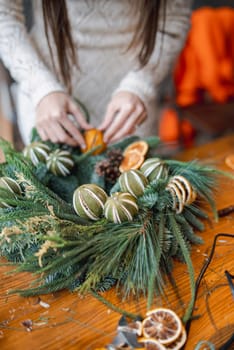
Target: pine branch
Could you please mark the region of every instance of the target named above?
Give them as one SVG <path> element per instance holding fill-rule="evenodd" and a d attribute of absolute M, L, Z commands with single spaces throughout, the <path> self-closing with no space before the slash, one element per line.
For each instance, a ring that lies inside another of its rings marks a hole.
<path fill-rule="evenodd" d="M 24 261 L 27 257 L 34 253 L 38 248 L 40 240 L 39 241 L 38 237 L 32 234 L 28 233 L 24 234 L 20 234 L 0 235 L 2 236 L 0 240 L 0 255 L 5 257 L 10 261 L 16 262 L 20 262 Z M 7 230 L 7 227 L 4 228 Z M 9 229 L 11 230 L 11 226 Z"/>
<path fill-rule="evenodd" d="M 52 191 L 47 187 L 42 184 L 36 177 L 34 174 L 35 169 L 33 165 L 20 153 L 15 151 L 9 143 L 3 140 L 0 140 L 0 145 L 4 152 L 8 164 L 14 164 L 14 171 L 17 178 L 17 174 L 23 174 L 25 181 L 30 183 L 32 185 L 39 191 L 40 191 L 42 195 L 47 195 L 48 203 L 50 200 L 52 205 L 58 204 L 63 205 L 67 208 L 67 203 L 64 201 Z M 69 210 L 70 212 L 70 207 Z"/>
<path fill-rule="evenodd" d="M 22 154 L 15 152 L 7 143 L 6 148 L 6 157 L 9 164 L 14 164 L 14 169 L 15 177 L 19 179 L 22 184 L 23 182 L 26 192 L 26 197 L 31 195 L 31 198 L 48 206 L 52 206 L 55 213 L 59 218 L 63 219 L 69 219 L 72 221 L 82 224 L 89 224 L 89 221 L 78 217 L 75 213 L 71 205 L 62 199 L 37 179 L 33 172 L 34 168 L 31 163 L 24 158 Z M 27 194 L 27 188 L 29 192 Z"/>
<path fill-rule="evenodd" d="M 150 309 L 151 305 L 152 305 L 155 287 L 155 285 L 159 285 L 156 281 L 156 277 L 160 272 L 160 264 L 163 253 L 162 248 L 163 243 L 164 227 L 165 222 L 164 218 L 164 214 L 162 212 L 158 214 L 159 223 L 158 232 L 154 232 L 157 243 L 155 248 L 157 248 L 152 252 L 151 250 L 151 254 L 155 255 L 155 266 L 152 266 L 152 270 L 151 274 L 149 278 L 148 291 L 147 305 L 147 309 Z"/>
<path fill-rule="evenodd" d="M 177 241 L 174 235 L 172 230 L 170 228 L 169 231 L 171 236 L 170 241 L 170 248 L 168 252 L 168 255 L 174 258 L 176 256 L 179 249 L 179 246 Z M 168 223 L 168 216 L 166 219 Z M 166 224 L 168 226 L 169 226 L 167 222 Z"/>
<path fill-rule="evenodd" d="M 9 207 L 4 209 L 14 211 L 12 210 L 21 209 L 19 208 L 24 209 L 30 208 L 33 210 L 38 209 L 42 210 L 45 209 L 45 203 L 35 200 L 33 199 L 35 198 L 28 198 L 21 196 L 17 195 L 9 196 L 9 194 L 6 190 L 6 194 L 3 193 L 3 189 L 0 189 L 0 203 L 4 203 L 8 205 Z M 0 216 L 1 214 L 1 210 L 3 209 L 0 209 Z M 8 198 L 7 196 L 8 194 Z"/>
<path fill-rule="evenodd" d="M 200 231 L 202 231 L 204 230 L 204 226 L 203 222 L 200 221 L 189 209 L 189 207 L 185 207 L 183 211 L 183 215 L 186 220 L 191 226 Z"/>
<path fill-rule="evenodd" d="M 195 278 L 193 266 L 190 255 L 183 237 L 179 226 L 176 221 L 173 213 L 172 213 L 168 215 L 169 223 L 178 243 L 179 243 L 185 261 L 187 265 L 190 279 L 191 295 L 191 299 L 188 306 L 183 318 L 184 323 L 186 323 L 191 316 L 191 312 L 192 312 L 195 299 Z"/>
<path fill-rule="evenodd" d="M 95 298 L 100 301 L 109 308 L 113 310 L 114 311 L 126 316 L 127 317 L 134 320 L 138 319 L 142 319 L 144 318 L 140 315 L 133 314 L 126 311 L 114 305 L 106 299 L 99 294 L 93 290 L 92 289 L 91 294 Z"/>
<path fill-rule="evenodd" d="M 69 287 L 69 286 L 74 280 L 74 275 L 69 276 L 71 277 L 66 276 L 66 278 L 62 278 L 61 280 L 57 279 L 53 283 L 47 284 L 43 284 L 38 286 L 34 288 L 30 288 L 26 290 L 20 289 L 11 290 L 9 293 L 10 294 L 15 294 L 15 293 L 19 294 L 24 297 L 26 297 L 44 294 L 52 293 Z"/>
<path fill-rule="evenodd" d="M 199 236 L 195 234 L 193 229 L 190 225 L 186 220 L 183 215 L 175 215 L 175 216 L 177 222 L 180 226 L 182 230 L 182 232 L 185 238 L 189 240 L 191 243 L 196 244 L 202 244 L 203 242 L 202 238 Z"/>
<path fill-rule="evenodd" d="M 207 220 L 209 219 L 209 217 L 201 208 L 197 206 L 193 203 L 190 206 L 189 204 L 189 208 L 188 206 L 190 212 L 196 216 L 196 217 Z"/>
<path fill-rule="evenodd" d="M 86 268 L 88 264 L 88 260 L 86 261 L 89 257 L 89 249 L 93 244 L 89 236 L 80 234 L 74 241 L 66 241 L 63 245 L 61 239 L 58 239 L 58 244 L 53 246 L 56 250 L 56 254 L 51 260 L 49 252 L 45 253 L 42 261 L 44 265 L 40 268 L 36 257 L 34 256 L 31 260 L 27 261 L 19 267 L 19 271 L 27 271 L 34 260 L 38 267 L 35 272 L 39 274 L 41 273 L 46 274 L 53 274 L 59 272 L 62 265 L 64 271 L 68 268 L 72 268 L 77 266 L 82 265 Z M 48 239 L 56 243 L 55 237 L 51 236 L 47 236 L 43 237 L 44 242 Z"/>
<path fill-rule="evenodd" d="M 135 245 L 135 241 L 140 225 L 133 223 L 126 223 L 119 225 L 107 224 L 105 231 L 100 233 L 94 237 L 90 246 L 86 251 L 93 260 L 94 261 L 90 261 L 89 270 L 87 278 L 82 287 L 82 290 L 89 290 L 96 287 L 96 283 L 102 281 L 100 280 L 106 276 L 111 275 L 115 278 L 119 273 L 119 263 L 124 261 L 124 267 L 130 259 L 131 252 Z M 94 282 L 93 277 L 96 277 Z"/>
<path fill-rule="evenodd" d="M 124 149 L 132 143 L 139 140 L 139 137 L 135 135 L 127 137 L 122 140 L 111 145 L 110 145 L 108 149 L 110 150 L 115 149 L 122 149 L 120 150 L 124 151 Z"/>
<path fill-rule="evenodd" d="M 21 208 L 14 208 L 12 211 L 11 208 L 9 212 L 8 213 L 6 209 L 6 214 L 0 216 L 0 223 L 4 223 L 18 221 L 22 222 L 26 219 L 33 217 L 37 217 L 44 216 L 48 215 L 48 210 L 46 209 L 35 209 L 33 212 L 30 207 L 25 209 Z"/>
<path fill-rule="evenodd" d="M 173 236 L 169 230 L 165 227 L 164 228 L 163 238 L 162 247 L 163 255 L 168 256 L 169 253 L 171 249 L 172 244 Z"/>
<path fill-rule="evenodd" d="M 146 295 L 150 276 L 159 264 L 161 255 L 159 247 L 159 256 L 154 255 L 160 244 L 155 229 L 155 225 L 152 219 L 152 215 L 147 215 L 142 218 L 142 223 L 130 223 L 118 225 L 110 225 L 106 233 L 101 233 L 93 238 L 92 245 L 86 251 L 93 260 L 89 266 L 89 271 L 86 279 L 80 291 L 87 291 L 91 288 L 95 289 L 97 284 L 106 276 L 110 275 L 117 279 L 119 275 L 119 262 L 123 262 L 123 268 L 122 273 L 127 276 L 122 285 L 125 296 L 131 293 L 136 293 L 138 294 L 142 292 Z M 155 284 L 161 291 L 163 283 L 159 268 L 157 270 L 157 280 Z"/>
<path fill-rule="evenodd" d="M 101 293 L 99 292 L 104 292 L 109 290 L 117 283 L 117 279 L 110 276 L 106 276 L 108 277 L 104 277 L 100 282 L 96 284 L 96 292 Z"/>
<path fill-rule="evenodd" d="M 150 149 L 154 149 L 158 147 L 156 146 L 158 146 L 160 142 L 160 138 L 156 136 L 151 136 L 147 137 L 143 138 L 143 139 L 148 145 Z"/>
<path fill-rule="evenodd" d="M 144 194 L 140 197 L 138 199 L 138 204 L 140 208 L 147 208 L 151 209 L 155 205 L 158 200 L 159 197 L 158 192 L 154 191 L 153 191 L 151 187 L 147 187 L 144 192 Z"/>

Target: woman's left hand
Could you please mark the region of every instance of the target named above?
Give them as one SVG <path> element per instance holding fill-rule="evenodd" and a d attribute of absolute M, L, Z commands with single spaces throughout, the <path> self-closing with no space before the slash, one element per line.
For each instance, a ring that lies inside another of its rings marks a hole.
<path fill-rule="evenodd" d="M 128 135 L 132 134 L 136 131 L 136 127 L 142 123 L 146 118 L 147 115 L 145 106 L 138 96 L 133 93 L 125 91 L 115 93 L 107 107 L 106 114 L 102 123 L 99 128 L 104 131 L 104 141 L 108 143 L 117 141 Z"/>

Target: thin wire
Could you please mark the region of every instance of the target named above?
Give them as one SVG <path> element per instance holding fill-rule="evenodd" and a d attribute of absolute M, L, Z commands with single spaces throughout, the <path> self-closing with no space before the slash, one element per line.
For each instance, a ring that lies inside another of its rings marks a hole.
<path fill-rule="evenodd" d="M 234 238 L 234 234 L 222 233 L 218 233 L 217 235 L 216 233 L 212 246 L 211 251 L 199 274 L 196 280 L 195 285 L 195 291 L 194 304 L 192 309 L 191 314 L 192 315 L 194 309 L 195 303 L 197 299 L 198 290 L 203 277 L 212 260 L 215 250 L 217 241 L 219 237 L 225 237 Z M 186 323 L 185 328 L 186 328 L 187 338 L 190 330 L 192 319 L 191 317 Z M 232 335 L 232 336 L 228 341 L 227 343 L 223 345 L 223 347 L 219 349 L 225 350 L 229 348 L 224 346 L 226 346 L 226 344 L 230 344 L 229 341 L 233 341 L 233 337 L 234 335 Z"/>
<path fill-rule="evenodd" d="M 225 274 L 227 279 L 232 293 L 233 299 L 234 297 L 234 284 L 232 280 L 234 279 L 234 275 L 230 274 L 226 269 Z"/>

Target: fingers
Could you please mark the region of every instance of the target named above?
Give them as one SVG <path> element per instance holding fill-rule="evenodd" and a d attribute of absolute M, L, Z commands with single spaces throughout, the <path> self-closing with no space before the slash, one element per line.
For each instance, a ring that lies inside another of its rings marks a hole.
<path fill-rule="evenodd" d="M 104 134 L 104 141 L 108 143 L 111 142 L 119 140 L 122 138 L 135 132 L 137 126 L 139 125 L 145 120 L 146 116 L 146 112 L 142 105 L 140 104 L 136 106 L 128 106 L 128 105 L 121 109 L 118 114 L 113 117 L 111 125 L 107 128 Z"/>
<path fill-rule="evenodd" d="M 135 94 L 131 92 L 125 91 L 120 91 L 113 95 L 107 109 L 106 114 L 102 123 L 99 128 L 104 132 L 104 141 L 107 143 L 115 141 L 120 139 L 135 132 L 136 126 L 140 124 L 145 120 L 146 116 L 146 108 L 144 104 L 140 98 Z"/>
<path fill-rule="evenodd" d="M 70 112 L 75 118 L 78 123 L 78 124 L 81 128 L 87 130 L 85 129 L 90 129 L 92 126 L 87 122 L 79 109 L 79 108 L 76 103 L 75 103 L 71 100 L 69 100 L 68 103 L 68 111 L 66 112 Z"/>
<path fill-rule="evenodd" d="M 85 141 L 80 131 L 74 124 L 71 120 L 69 120 L 67 116 L 66 117 L 65 116 L 61 122 L 63 128 L 67 131 L 66 134 L 67 134 L 67 132 L 71 135 L 72 135 L 72 139 L 77 145 L 77 143 L 82 147 L 80 148 L 85 148 L 86 146 Z M 70 145 L 72 144 L 70 143 L 69 143 Z M 66 141 L 65 143 L 67 143 Z"/>
<path fill-rule="evenodd" d="M 110 109 L 110 114 L 107 114 L 106 121 L 106 127 L 104 135 L 104 141 L 108 143 L 117 132 L 125 126 L 130 115 L 134 114 L 133 111 L 134 113 L 135 106 L 130 104 L 126 104 L 120 109 L 113 109 L 115 108 Z"/>
<path fill-rule="evenodd" d="M 119 111 L 117 106 L 114 106 L 111 102 L 107 107 L 106 113 L 103 121 L 99 127 L 100 130 L 104 130 L 108 128 L 111 124 L 115 116 L 118 112 Z"/>
<path fill-rule="evenodd" d="M 47 122 L 46 127 L 42 128 L 43 127 L 37 127 L 38 132 L 41 137 L 43 141 L 49 140 L 53 142 L 54 143 L 62 143 L 67 144 L 74 147 L 80 144 L 81 148 L 85 148 L 85 142 L 81 133 L 77 128 L 67 117 L 68 116 L 64 116 L 58 120 L 54 120 L 54 118 L 51 122 Z"/>
<path fill-rule="evenodd" d="M 42 141 L 46 141 L 50 138 L 49 137 L 46 131 L 42 129 L 38 126 L 37 125 L 37 130 L 39 134 L 40 138 L 41 136 Z"/>
<path fill-rule="evenodd" d="M 47 123 L 47 125 L 46 129 L 44 129 L 37 127 L 38 132 L 42 140 L 45 141 L 49 140 L 54 143 L 65 143 L 74 147 L 77 146 L 77 141 L 74 140 L 62 127 L 59 123 L 55 123 L 51 124 Z"/>
<path fill-rule="evenodd" d="M 81 133 L 79 127 L 83 129 L 88 129 L 91 127 L 86 121 L 78 107 L 69 96 L 64 93 L 59 92 L 59 93 L 54 92 L 46 96 L 41 100 L 36 109 L 36 126 L 39 134 L 43 141 L 49 140 L 55 143 L 65 143 L 71 146 L 80 146 L 84 149 L 86 147 L 85 142 Z M 72 121 L 69 117 L 69 113 L 70 114 L 75 117 Z M 74 120 L 78 122 L 75 125 Z"/>
<path fill-rule="evenodd" d="M 112 136 L 109 140 L 109 142 L 115 142 L 122 139 L 123 138 L 136 132 L 137 127 L 146 119 L 146 113 L 145 111 L 141 113 L 143 114 L 138 115 L 136 112 L 131 115 L 128 119 L 124 126 Z"/>

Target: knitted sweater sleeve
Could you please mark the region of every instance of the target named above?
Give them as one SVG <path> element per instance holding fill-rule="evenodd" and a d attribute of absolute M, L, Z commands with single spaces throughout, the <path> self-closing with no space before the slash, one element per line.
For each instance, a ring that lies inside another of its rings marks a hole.
<path fill-rule="evenodd" d="M 0 0 L 0 56 L 4 64 L 8 69 L 14 80 L 20 84 L 22 91 L 30 96 L 30 97 L 35 107 L 43 97 L 53 91 L 63 91 L 63 87 L 44 63 L 39 54 L 25 27 L 24 20 L 22 0 Z"/>
<path fill-rule="evenodd" d="M 158 85 L 168 73 L 173 63 L 183 46 L 190 24 L 191 4 L 191 0 L 169 0 L 167 4 L 164 27 L 162 18 L 159 21 L 159 28 L 157 34 L 155 47 L 148 63 L 141 69 L 136 69 L 129 72 L 122 80 L 114 93 L 121 91 L 129 91 L 136 94 L 147 105 L 148 102 L 156 98 Z"/>

